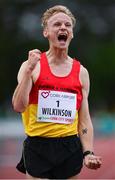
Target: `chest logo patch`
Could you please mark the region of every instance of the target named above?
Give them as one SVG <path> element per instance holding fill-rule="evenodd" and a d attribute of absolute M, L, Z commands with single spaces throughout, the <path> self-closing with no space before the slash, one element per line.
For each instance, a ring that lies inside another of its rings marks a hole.
<path fill-rule="evenodd" d="M 45 91 L 44 93 L 44 90 L 41 94 L 43 98 L 47 98 L 49 95 L 50 91 Z"/>

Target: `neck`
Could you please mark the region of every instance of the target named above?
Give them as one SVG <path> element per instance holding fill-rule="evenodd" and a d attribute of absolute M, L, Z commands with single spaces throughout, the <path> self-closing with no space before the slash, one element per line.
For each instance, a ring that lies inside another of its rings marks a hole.
<path fill-rule="evenodd" d="M 51 61 L 48 63 L 56 63 L 57 64 L 62 63 L 68 59 L 68 50 L 64 49 L 55 48 L 51 48 L 46 52 L 47 58 Z"/>

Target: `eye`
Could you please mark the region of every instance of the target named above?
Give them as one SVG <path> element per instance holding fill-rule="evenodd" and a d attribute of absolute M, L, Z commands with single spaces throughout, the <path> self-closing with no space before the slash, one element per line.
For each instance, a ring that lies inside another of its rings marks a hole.
<path fill-rule="evenodd" d="M 69 23 L 64 24 L 67 26 L 65 27 L 69 27 L 73 26 Z"/>
<path fill-rule="evenodd" d="M 58 26 L 57 27 L 61 25 L 61 23 L 60 22 L 56 22 L 55 24 L 54 22 L 54 26 Z"/>

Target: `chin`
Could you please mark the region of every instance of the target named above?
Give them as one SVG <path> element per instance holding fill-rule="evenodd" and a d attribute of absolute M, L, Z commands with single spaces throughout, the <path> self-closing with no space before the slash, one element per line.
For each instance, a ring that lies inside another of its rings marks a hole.
<path fill-rule="evenodd" d="M 58 49 L 64 49 L 62 50 L 66 49 L 64 50 L 68 49 L 68 45 L 67 44 L 63 45 L 60 45 L 60 44 L 56 46 Z"/>
<path fill-rule="evenodd" d="M 57 47 L 61 50 L 67 50 L 69 48 L 67 47 Z"/>

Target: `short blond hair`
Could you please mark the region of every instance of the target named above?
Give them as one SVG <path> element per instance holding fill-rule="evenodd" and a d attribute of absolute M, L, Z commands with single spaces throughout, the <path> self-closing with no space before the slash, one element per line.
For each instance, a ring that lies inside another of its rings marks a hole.
<path fill-rule="evenodd" d="M 49 18 L 55 14 L 59 13 L 60 12 L 64 13 L 70 17 L 72 21 L 73 27 L 75 26 L 76 22 L 76 20 L 74 16 L 69 9 L 65 6 L 59 5 L 55 5 L 57 6 L 54 6 L 50 8 L 45 11 L 42 17 L 42 26 L 44 29 L 47 25 L 47 22 Z"/>

